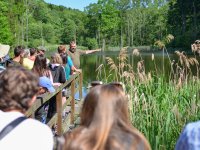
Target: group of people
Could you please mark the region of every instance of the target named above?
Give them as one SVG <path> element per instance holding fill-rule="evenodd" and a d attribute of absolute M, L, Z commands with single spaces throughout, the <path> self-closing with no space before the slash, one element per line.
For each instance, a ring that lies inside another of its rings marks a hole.
<path fill-rule="evenodd" d="M 45 55 L 45 50 L 40 47 L 37 51 L 34 49 L 30 49 L 30 55 L 25 58 L 29 59 L 25 62 L 33 61 L 34 62 L 32 67 L 24 62 L 24 48 L 19 46 L 14 49 L 14 58 L 10 60 L 7 56 L 9 47 L 8 45 L 0 45 L 0 61 L 8 68 L 1 67 L 0 80 L 0 149 L 4 149 L 8 150 L 15 149 L 25 150 L 26 149 L 35 150 L 39 149 L 46 150 L 53 150 L 53 134 L 51 130 L 46 124 L 46 117 L 55 111 L 55 99 L 50 100 L 50 103 L 39 110 L 45 111 L 46 107 L 48 107 L 47 116 L 39 116 L 41 117 L 40 121 L 25 117 L 25 113 L 31 106 L 35 102 L 37 95 L 47 92 L 51 93 L 55 91 L 54 86 L 58 86 L 63 83 L 68 79 L 67 75 L 73 74 L 71 71 L 79 71 L 80 65 L 80 55 L 95 52 L 100 50 L 84 51 L 76 50 L 76 43 L 71 41 L 69 53 L 67 51 L 66 46 L 62 45 L 58 46 L 58 53 L 53 54 L 49 62 Z M 151 150 L 150 145 L 148 141 L 141 132 L 131 125 L 129 117 L 126 94 L 120 84 L 111 83 L 109 84 L 94 84 L 85 98 L 83 104 L 80 114 L 81 121 L 80 126 L 71 131 L 64 134 L 64 142 L 60 148 L 64 150 L 129 150 L 133 149 L 144 150 Z M 197 124 L 191 124 L 186 126 L 179 139 L 176 146 L 176 150 L 193 149 L 199 149 L 199 137 L 198 133 L 199 127 Z"/>

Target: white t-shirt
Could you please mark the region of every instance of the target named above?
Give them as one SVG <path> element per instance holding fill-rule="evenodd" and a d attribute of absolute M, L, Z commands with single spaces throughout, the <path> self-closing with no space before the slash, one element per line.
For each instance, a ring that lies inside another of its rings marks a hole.
<path fill-rule="evenodd" d="M 32 119 L 26 119 L 17 126 L 1 140 L 0 141 L 0 150 L 52 150 L 53 148 L 53 135 L 50 128 L 46 125 L 36 120 Z M 19 112 L 4 112 L 0 111 L 0 132 L 7 125 L 18 117 L 23 116 L 23 114 Z"/>

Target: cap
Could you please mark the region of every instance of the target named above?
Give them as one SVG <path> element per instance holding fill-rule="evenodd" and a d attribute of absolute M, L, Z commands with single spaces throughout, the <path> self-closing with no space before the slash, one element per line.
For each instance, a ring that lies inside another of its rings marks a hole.
<path fill-rule="evenodd" d="M 5 57 L 8 53 L 10 49 L 10 47 L 11 46 L 7 45 L 0 44 L 0 58 Z"/>
<path fill-rule="evenodd" d="M 39 50 L 47 51 L 47 50 L 44 46 L 40 46 L 36 48 Z"/>
<path fill-rule="evenodd" d="M 47 88 L 50 93 L 56 92 L 55 91 L 55 90 L 50 80 L 50 79 L 45 76 L 41 76 L 43 77 L 39 77 L 39 86 L 46 88 Z"/>

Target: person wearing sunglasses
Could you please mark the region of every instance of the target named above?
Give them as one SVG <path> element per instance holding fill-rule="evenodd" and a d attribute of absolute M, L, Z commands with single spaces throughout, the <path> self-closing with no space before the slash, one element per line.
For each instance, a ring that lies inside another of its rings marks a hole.
<path fill-rule="evenodd" d="M 102 85 L 94 86 L 90 91 L 86 97 L 84 101 L 80 115 L 81 121 L 80 126 L 70 132 L 65 134 L 65 143 L 62 150 L 75 150 L 79 149 L 86 150 L 111 150 L 115 149 L 120 150 L 130 150 L 134 149 L 141 150 L 150 150 L 150 146 L 148 142 L 144 136 L 135 128 L 130 123 L 127 102 L 125 93 L 118 87 L 114 84 L 106 84 Z"/>
<path fill-rule="evenodd" d="M 81 50 L 77 49 L 77 47 L 75 41 L 72 41 L 71 40 L 69 49 L 68 54 L 71 58 L 74 64 L 75 68 L 80 69 L 80 55 L 93 53 L 96 52 L 100 51 L 102 49 L 88 50 Z"/>

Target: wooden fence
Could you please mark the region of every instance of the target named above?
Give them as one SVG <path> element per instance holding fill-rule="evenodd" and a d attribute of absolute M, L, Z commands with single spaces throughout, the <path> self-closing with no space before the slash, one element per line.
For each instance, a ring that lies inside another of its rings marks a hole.
<path fill-rule="evenodd" d="M 74 124 L 75 118 L 76 117 L 75 110 L 75 93 L 79 91 L 79 98 L 81 103 L 82 95 L 82 73 L 80 72 L 81 73 L 77 73 L 71 76 L 69 80 L 68 80 L 63 84 L 61 86 L 57 87 L 55 92 L 53 93 L 47 93 L 38 96 L 36 101 L 35 102 L 32 106 L 26 113 L 26 116 L 29 117 L 35 118 L 35 113 L 37 109 L 43 105 L 48 101 L 54 96 L 56 96 L 56 112 L 53 116 L 48 122 L 47 124 L 50 128 L 51 127 L 56 124 L 57 126 L 57 133 L 58 135 L 62 135 L 63 133 L 69 129 L 69 126 Z M 68 87 L 68 90 L 71 91 L 69 97 L 67 97 L 67 101 L 63 104 L 62 103 L 62 92 L 64 88 L 65 88 Z M 64 118 L 62 118 L 62 114 L 64 110 L 65 110 L 68 105 L 70 108 L 69 112 L 71 112 Z"/>

